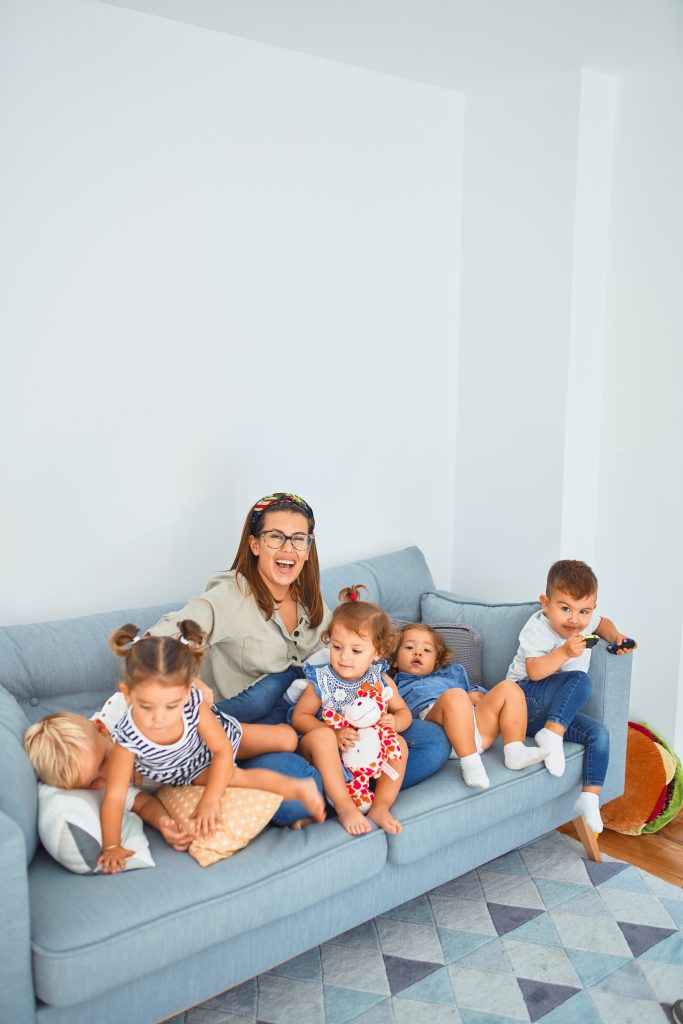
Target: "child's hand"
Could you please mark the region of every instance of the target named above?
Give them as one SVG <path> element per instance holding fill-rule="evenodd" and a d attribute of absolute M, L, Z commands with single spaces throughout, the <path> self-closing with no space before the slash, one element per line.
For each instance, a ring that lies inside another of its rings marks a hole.
<path fill-rule="evenodd" d="M 569 657 L 574 658 L 581 656 L 586 649 L 585 638 L 579 634 L 578 634 L 565 641 L 563 646 Z"/>
<path fill-rule="evenodd" d="M 472 705 L 476 707 L 481 701 L 484 695 L 481 691 L 468 691 L 468 695 Z"/>
<path fill-rule="evenodd" d="M 133 850 L 124 849 L 120 844 L 103 849 L 97 861 L 97 865 L 102 867 L 103 873 L 109 873 L 114 874 L 125 869 L 125 861 L 134 854 Z"/>
<path fill-rule="evenodd" d="M 192 815 L 190 816 L 193 820 L 195 836 L 200 836 L 206 838 L 215 835 L 217 827 L 223 821 L 220 812 L 220 800 L 213 798 L 208 798 L 204 795 L 200 800 Z"/>
<path fill-rule="evenodd" d="M 390 713 L 383 713 L 380 718 L 378 724 L 392 729 L 396 731 L 396 720 L 394 715 Z"/>
<path fill-rule="evenodd" d="M 348 750 L 354 747 L 359 737 L 358 731 L 351 727 L 347 726 L 335 731 L 338 746 L 341 752 Z"/>
<path fill-rule="evenodd" d="M 629 637 L 617 631 L 614 642 L 617 644 L 617 648 L 615 652 L 618 655 L 625 655 L 630 654 L 638 647 L 637 643 L 633 640 L 634 646 L 630 648 L 620 648 L 620 645 Z"/>
<path fill-rule="evenodd" d="M 176 851 L 183 852 L 187 850 L 191 844 L 194 838 L 192 834 L 181 829 L 174 819 L 168 815 L 162 815 L 157 822 L 157 828 L 166 842 Z"/>

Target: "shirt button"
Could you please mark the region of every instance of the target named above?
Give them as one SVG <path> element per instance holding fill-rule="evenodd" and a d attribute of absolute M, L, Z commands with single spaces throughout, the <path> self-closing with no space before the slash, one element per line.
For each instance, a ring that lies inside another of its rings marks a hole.
<path fill-rule="evenodd" d="M 295 630 L 293 635 L 297 637 L 300 635 L 300 634 L 299 630 Z"/>
<path fill-rule="evenodd" d="M 38 698 L 34 696 L 32 697 L 31 697 L 29 702 L 31 706 L 35 707 L 39 705 L 39 698 Z"/>

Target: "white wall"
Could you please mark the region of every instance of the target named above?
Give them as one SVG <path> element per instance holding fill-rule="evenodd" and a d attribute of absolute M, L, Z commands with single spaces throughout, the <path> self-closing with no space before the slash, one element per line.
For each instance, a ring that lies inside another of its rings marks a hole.
<path fill-rule="evenodd" d="M 456 94 L 84 0 L 8 0 L 0 24 L 3 106 L 0 115 L 4 300 L 2 393 L 1 622 L 31 621 L 188 596 L 231 561 L 246 508 L 264 492 L 285 488 L 304 494 L 316 510 L 322 564 L 419 543 L 441 585 L 449 584 L 458 296 L 463 100 Z"/>
<path fill-rule="evenodd" d="M 651 723 L 683 753 L 683 669 L 681 663 L 683 604 L 683 495 L 680 451 L 683 440 L 683 306 L 680 298 L 683 261 L 683 126 L 680 115 L 683 98 L 683 69 L 654 68 L 647 73 L 624 75 L 619 83 L 612 196 L 610 260 L 607 299 L 606 372 L 603 405 L 598 535 L 605 608 L 618 608 L 620 622 L 638 638 L 641 647 L 634 660 L 631 717 Z"/>
<path fill-rule="evenodd" d="M 683 309 L 680 303 L 680 268 L 683 264 L 683 133 L 679 113 L 683 93 L 683 73 L 655 68 L 612 78 L 589 71 L 498 84 L 467 96 L 463 198 L 462 285 L 456 445 L 456 498 L 454 518 L 453 587 L 490 600 L 530 600 L 543 589 L 547 567 L 558 557 L 585 558 L 595 567 L 600 582 L 599 609 L 641 643 L 633 665 L 631 717 L 647 721 L 683 749 L 682 587 L 680 443 L 683 438 L 680 387 L 683 376 Z"/>

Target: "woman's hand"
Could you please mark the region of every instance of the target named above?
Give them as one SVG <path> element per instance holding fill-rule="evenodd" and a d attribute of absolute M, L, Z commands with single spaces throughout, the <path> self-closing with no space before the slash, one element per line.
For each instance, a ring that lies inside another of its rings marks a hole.
<path fill-rule="evenodd" d="M 385 713 L 381 715 L 378 724 L 381 726 L 387 727 L 392 729 L 396 732 L 396 719 L 394 715 L 390 713 Z"/>
<path fill-rule="evenodd" d="M 114 874 L 125 869 L 126 860 L 135 854 L 133 850 L 125 849 L 120 844 L 115 846 L 109 846 L 105 849 L 103 849 L 97 861 L 97 865 L 102 868 L 103 873 L 109 873 Z"/>
<path fill-rule="evenodd" d="M 345 726 L 335 731 L 338 746 L 341 752 L 354 748 L 359 737 L 358 730 L 348 726 Z"/>
<path fill-rule="evenodd" d="M 194 823 L 195 836 L 200 836 L 206 838 L 215 835 L 218 825 L 222 823 L 222 818 L 220 812 L 220 800 L 210 797 L 205 794 L 198 803 L 193 813 L 190 817 Z"/>

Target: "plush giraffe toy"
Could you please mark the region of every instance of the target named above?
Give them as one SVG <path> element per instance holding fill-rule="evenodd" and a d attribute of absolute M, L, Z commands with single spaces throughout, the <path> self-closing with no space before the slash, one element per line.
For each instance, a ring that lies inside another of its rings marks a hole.
<path fill-rule="evenodd" d="M 362 813 L 368 813 L 374 796 L 369 784 L 371 779 L 377 778 L 384 772 L 391 776 L 395 770 L 386 763 L 391 759 L 401 760 L 402 754 L 395 729 L 378 724 L 393 693 L 392 687 L 384 687 L 381 693 L 374 689 L 359 688 L 356 698 L 339 714 L 331 709 L 322 709 L 322 719 L 333 728 L 352 727 L 358 730 L 359 738 L 353 747 L 341 753 L 342 762 L 352 777 L 345 783 L 354 803 Z"/>

